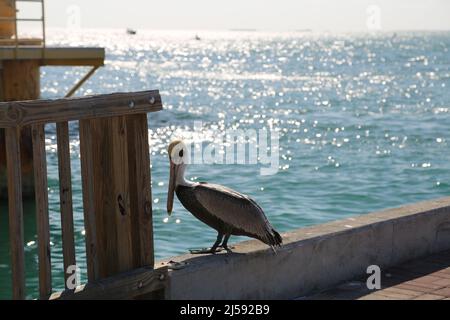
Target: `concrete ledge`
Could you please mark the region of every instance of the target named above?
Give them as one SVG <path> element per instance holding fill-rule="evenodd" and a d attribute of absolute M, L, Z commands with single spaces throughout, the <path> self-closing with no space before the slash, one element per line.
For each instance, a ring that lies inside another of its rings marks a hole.
<path fill-rule="evenodd" d="M 383 269 L 412 259 L 450 249 L 450 198 L 444 198 L 355 217 L 311 227 L 303 228 L 283 234 L 284 246 L 275 254 L 263 244 L 254 240 L 242 242 L 235 245 L 235 253 L 200 256 L 185 255 L 158 262 L 156 266 L 172 265 L 169 261 L 182 262 L 181 269 L 170 270 L 168 289 L 165 296 L 169 299 L 291 299 L 326 289 L 347 280 L 364 275 L 368 266 L 374 264 L 379 265 Z"/>

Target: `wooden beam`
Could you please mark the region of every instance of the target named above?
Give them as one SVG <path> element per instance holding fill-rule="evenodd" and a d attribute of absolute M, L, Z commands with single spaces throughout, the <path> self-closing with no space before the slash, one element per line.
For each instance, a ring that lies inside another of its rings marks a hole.
<path fill-rule="evenodd" d="M 3 62 L 3 89 L 4 101 L 12 101 L 25 100 L 38 99 L 40 95 L 40 78 L 39 65 L 38 61 L 28 60 L 29 61 L 17 60 L 9 60 Z"/>
<path fill-rule="evenodd" d="M 4 102 L 0 103 L 0 128 L 4 128 L 22 126 L 32 124 L 78 120 L 96 118 L 139 114 L 158 111 L 162 109 L 161 97 L 156 89 L 155 91 L 146 91 L 134 93 L 119 93 L 76 98 L 53 100 L 44 100 L 17 102 Z"/>
<path fill-rule="evenodd" d="M 68 98 L 72 96 L 95 72 L 99 67 L 100 66 L 95 66 L 91 68 L 88 73 L 84 76 L 74 85 L 72 89 L 69 90 L 65 97 Z"/>
<path fill-rule="evenodd" d="M 25 277 L 24 254 L 24 242 L 23 219 L 22 188 L 21 169 L 20 146 L 20 128 L 9 128 L 5 130 L 6 157 L 7 161 L 8 198 L 9 200 L 9 226 L 11 253 L 12 285 L 13 291 L 13 299 L 25 299 Z"/>
<path fill-rule="evenodd" d="M 111 171 L 109 175 L 110 179 L 102 177 L 113 185 L 114 223 L 113 228 L 117 237 L 117 247 L 111 250 L 115 252 L 117 268 L 119 272 L 129 271 L 133 269 L 133 249 L 132 238 L 133 232 L 131 219 L 133 214 L 130 204 L 130 192 L 128 168 L 129 156 L 128 158 L 127 133 L 127 126 L 126 117 L 115 117 L 111 119 L 111 149 L 112 153 L 109 155 L 111 163 Z"/>
<path fill-rule="evenodd" d="M 130 198 L 133 227 L 133 239 L 134 267 L 154 266 L 153 226 L 152 219 L 151 173 L 150 170 L 150 153 L 148 131 L 147 114 L 135 115 L 127 117 L 128 145 L 129 178 L 130 184 Z"/>
<path fill-rule="evenodd" d="M 73 59 L 69 60 L 61 59 L 42 59 L 44 60 L 39 60 L 40 66 L 51 66 L 55 67 L 66 66 L 90 66 L 95 67 L 95 66 L 99 67 L 104 66 L 104 60 L 102 59 Z"/>
<path fill-rule="evenodd" d="M 98 265 L 98 273 L 94 281 L 111 276 L 119 272 L 118 255 L 117 249 L 118 245 L 116 218 L 119 200 L 115 188 L 115 174 L 121 174 L 121 172 L 114 172 L 112 157 L 114 157 L 114 145 L 112 141 L 112 129 L 111 118 L 103 118 L 101 119 L 90 119 L 89 127 L 85 129 L 90 131 L 90 143 L 85 145 L 84 153 L 89 153 L 91 164 L 91 170 L 89 174 L 92 178 L 93 182 L 89 189 L 92 194 L 93 208 L 93 219 L 95 219 L 94 230 L 91 232 L 96 235 L 97 242 L 96 247 L 97 255 L 95 263 Z M 80 144 L 83 138 L 80 135 Z M 86 186 L 83 183 L 83 190 Z"/>
<path fill-rule="evenodd" d="M 74 238 L 73 206 L 71 172 L 70 151 L 69 128 L 67 122 L 56 123 L 57 135 L 58 166 L 59 172 L 59 182 L 60 198 L 61 218 L 63 257 L 64 263 L 65 285 L 67 289 L 67 282 L 69 275 L 67 272 L 69 266 L 76 265 L 75 247 Z"/>
<path fill-rule="evenodd" d="M 45 146 L 45 136 L 44 125 L 32 125 L 33 158 L 34 166 L 35 188 L 36 215 L 38 242 L 39 285 L 40 298 L 47 297 L 52 291 L 51 263 L 50 242 L 49 212 L 48 199 L 47 166 Z"/>
<path fill-rule="evenodd" d="M 98 241 L 96 231 L 96 217 L 94 191 L 94 163 L 92 151 L 92 141 L 93 141 L 91 129 L 91 120 L 81 120 L 79 123 L 80 145 L 81 166 L 83 198 L 84 218 L 86 251 L 87 259 L 87 265 L 88 281 L 96 281 L 99 277 Z"/>
<path fill-rule="evenodd" d="M 53 64 L 57 61 L 61 62 L 61 67 L 67 63 L 82 62 L 88 60 L 93 60 L 103 64 L 105 57 L 105 48 L 75 47 L 48 47 L 44 48 L 40 46 L 18 47 L 16 51 L 15 46 L 6 46 L 4 47 L 0 47 L 0 60 L 12 60 L 16 59 L 21 60 L 32 60 L 41 61 L 42 65 Z"/>
<path fill-rule="evenodd" d="M 18 45 L 23 46 L 41 46 L 43 45 L 43 41 L 42 39 L 34 38 L 19 38 L 17 41 Z M 15 46 L 16 42 L 15 39 L 0 39 L 0 46 Z"/>
<path fill-rule="evenodd" d="M 134 268 L 148 266 L 153 267 L 154 262 L 151 195 L 150 184 L 150 168 L 147 114 L 124 116 L 89 120 L 89 124 L 85 124 L 86 120 L 80 121 L 80 144 L 82 144 L 82 167 L 90 168 L 87 172 L 83 171 L 83 187 L 85 198 L 93 204 L 86 203 L 85 208 L 93 207 L 91 214 L 95 216 L 92 220 L 90 233 L 96 236 L 96 263 L 98 267 L 98 272 L 93 279 L 97 280 L 111 276 L 119 272 L 129 271 Z M 93 262 L 88 259 L 88 266 Z"/>
<path fill-rule="evenodd" d="M 79 287 L 74 290 L 66 290 L 62 292 L 52 294 L 49 298 L 51 300 L 59 299 L 64 300 L 108 300 L 131 299 L 159 290 L 163 290 L 167 287 L 168 277 L 168 269 L 165 267 L 160 269 L 141 268 L 97 281 L 91 282 L 85 285 Z"/>

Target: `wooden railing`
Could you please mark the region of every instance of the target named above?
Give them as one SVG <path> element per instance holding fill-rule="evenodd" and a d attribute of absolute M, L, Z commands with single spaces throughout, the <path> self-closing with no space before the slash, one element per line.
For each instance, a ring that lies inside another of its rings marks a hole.
<path fill-rule="evenodd" d="M 154 262 L 150 162 L 148 136 L 147 113 L 162 110 L 161 98 L 158 91 L 133 92 L 68 99 L 0 103 L 0 128 L 5 128 L 11 257 L 11 265 L 14 299 L 25 299 L 25 287 L 24 244 L 20 144 L 20 131 L 27 126 L 31 126 L 32 132 L 39 271 L 39 297 L 43 299 L 52 298 L 133 298 L 164 288 L 166 269 L 153 270 Z M 88 283 L 74 290 L 66 287 L 66 291 L 58 293 L 52 292 L 50 233 L 44 124 L 56 122 L 60 196 L 61 222 L 64 270 L 76 264 L 74 233 L 68 121 L 79 121 L 81 167 Z"/>

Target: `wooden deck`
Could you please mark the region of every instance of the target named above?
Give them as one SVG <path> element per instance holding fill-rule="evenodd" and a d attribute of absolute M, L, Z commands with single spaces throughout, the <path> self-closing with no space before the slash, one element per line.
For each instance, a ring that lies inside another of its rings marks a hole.
<path fill-rule="evenodd" d="M 302 300 L 450 300 L 450 251 L 444 252 L 419 259 L 382 271 L 381 290 L 369 290 L 366 286 L 366 279 L 358 279 L 354 281 L 350 281 L 324 292 L 301 299 Z"/>
<path fill-rule="evenodd" d="M 13 46 L 0 46 L 0 60 L 35 60 L 39 61 L 41 66 L 51 65 L 56 66 L 101 66 L 104 64 L 105 52 L 104 48 L 86 47 L 82 48 L 70 47 L 51 47 L 29 46 L 21 46 L 17 49 Z"/>

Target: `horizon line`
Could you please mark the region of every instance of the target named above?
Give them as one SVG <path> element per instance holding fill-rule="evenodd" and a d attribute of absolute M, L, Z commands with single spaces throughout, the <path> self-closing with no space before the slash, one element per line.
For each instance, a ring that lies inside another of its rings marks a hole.
<path fill-rule="evenodd" d="M 62 30 L 62 29 L 74 31 L 91 30 L 125 30 L 129 29 L 145 31 L 179 31 L 187 32 L 191 31 L 213 32 L 270 32 L 286 33 L 288 32 L 311 33 L 370 33 L 403 32 L 449 32 L 450 28 L 446 29 L 382 29 L 378 30 L 360 29 L 342 29 L 338 30 L 326 29 L 285 29 L 281 30 L 258 28 L 153 28 L 145 27 L 141 28 L 137 27 L 89 27 L 71 28 L 59 26 L 47 26 L 48 30 L 55 29 Z"/>

